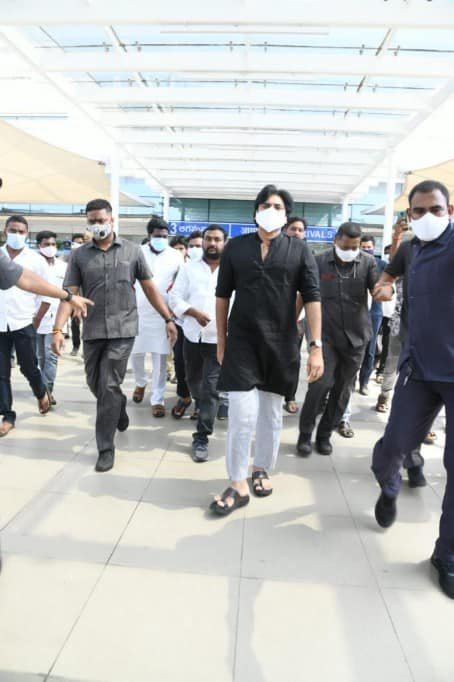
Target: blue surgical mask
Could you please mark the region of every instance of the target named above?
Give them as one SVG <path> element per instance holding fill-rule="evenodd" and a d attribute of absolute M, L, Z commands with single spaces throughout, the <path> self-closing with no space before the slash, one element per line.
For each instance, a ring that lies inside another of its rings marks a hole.
<path fill-rule="evenodd" d="M 150 244 L 153 249 L 158 252 L 160 252 L 167 248 L 168 244 L 168 241 L 166 237 L 155 237 L 150 239 Z"/>
<path fill-rule="evenodd" d="M 363 251 L 364 252 L 370 255 L 374 256 L 374 249 L 372 248 L 364 248 Z"/>
<path fill-rule="evenodd" d="M 20 251 L 24 248 L 27 237 L 27 234 L 13 233 L 7 233 L 7 244 L 11 249 Z"/>

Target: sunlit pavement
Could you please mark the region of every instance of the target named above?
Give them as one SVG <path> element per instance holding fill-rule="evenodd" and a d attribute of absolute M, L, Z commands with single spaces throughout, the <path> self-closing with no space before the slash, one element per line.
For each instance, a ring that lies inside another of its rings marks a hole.
<path fill-rule="evenodd" d="M 429 487 L 410 491 L 405 482 L 399 500 L 398 522 L 386 532 L 378 528 L 372 514 L 378 491 L 370 471 L 370 453 L 387 417 L 372 410 L 379 387 L 374 386 L 368 398 L 355 394 L 352 424 L 357 436 L 349 441 L 335 435 L 333 456 L 302 459 L 294 455 L 298 418 L 284 413 L 284 433 L 272 497 L 265 499 L 251 498 L 251 504 L 226 518 L 213 518 L 206 512 L 211 497 L 225 487 L 224 450 L 226 422 L 218 422 L 210 446 L 210 462 L 195 465 L 188 454 L 194 422 L 188 419 L 152 418 L 148 393 L 142 405 L 128 404 L 131 428 L 117 438 L 116 468 L 107 474 L 95 474 L 94 402 L 85 385 L 81 358 L 64 357 L 54 392 L 59 405 L 45 418 L 37 413 L 36 403 L 18 370 L 14 370 L 15 406 L 19 416 L 16 429 L 0 442 L 0 524 L 2 528 L 3 571 L 0 577 L 0 680 L 8 682 L 54 681 L 161 682 L 452 682 L 454 678 L 453 633 L 454 603 L 441 593 L 428 561 L 436 536 L 444 483 L 442 461 L 443 423 L 437 422 L 438 443 L 423 448 Z M 174 386 L 168 385 L 167 408 L 174 403 Z M 134 385 L 130 372 L 125 383 L 129 399 Z"/>

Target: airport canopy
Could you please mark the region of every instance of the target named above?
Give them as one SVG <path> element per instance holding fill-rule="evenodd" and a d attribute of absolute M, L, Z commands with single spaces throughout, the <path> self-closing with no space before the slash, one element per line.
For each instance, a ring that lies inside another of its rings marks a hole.
<path fill-rule="evenodd" d="M 110 183 L 105 171 L 105 164 L 75 154 L 49 144 L 0 120 L 0 175 L 2 182 L 0 197 L 0 203 L 83 204 L 96 197 L 109 198 Z M 144 205 L 136 199 L 123 193 L 119 196 L 121 204 L 131 206 Z"/>
<path fill-rule="evenodd" d="M 364 193 L 370 185 L 389 177 L 390 159 L 398 171 L 439 162 L 452 156 L 445 151 L 454 141 L 452 126 L 454 79 L 454 3 L 450 0 L 408 2 L 376 0 L 283 0 L 277 4 L 257 0 L 222 0 L 210 3 L 200 0 L 169 0 L 165 2 L 110 0 L 24 0 L 9 3 L 0 25 L 0 117 L 52 143 L 109 164 L 119 162 L 120 174 L 143 179 L 166 196 L 250 199 L 265 183 L 274 182 L 290 190 L 299 201 L 341 202 Z"/>

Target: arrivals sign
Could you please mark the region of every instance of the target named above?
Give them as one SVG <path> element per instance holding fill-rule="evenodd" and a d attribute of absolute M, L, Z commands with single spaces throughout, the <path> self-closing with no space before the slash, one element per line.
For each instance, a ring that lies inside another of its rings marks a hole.
<path fill-rule="evenodd" d="M 212 223 L 207 222 L 191 221 L 173 221 L 169 223 L 170 235 L 188 237 L 193 231 L 198 230 L 202 231 Z M 309 226 L 306 231 L 306 237 L 308 242 L 332 242 L 337 228 L 327 227 L 323 227 Z M 256 224 L 248 223 L 216 223 L 223 227 L 229 237 L 236 237 L 256 231 Z"/>

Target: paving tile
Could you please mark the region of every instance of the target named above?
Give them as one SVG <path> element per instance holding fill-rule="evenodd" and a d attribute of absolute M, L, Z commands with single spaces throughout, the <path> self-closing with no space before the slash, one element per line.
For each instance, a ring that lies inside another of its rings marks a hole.
<path fill-rule="evenodd" d="M 42 557 L 81 561 L 106 562 L 135 508 L 137 502 L 111 497 L 92 497 L 88 495 L 66 495 L 54 493 L 43 493 L 30 504 L 8 525 L 2 534 L 2 543 L 5 551 Z"/>
<path fill-rule="evenodd" d="M 407 657 L 415 682 L 451 682 L 454 678 L 454 658 L 452 653 L 453 637 L 453 602 L 441 592 L 436 581 L 436 571 L 430 567 L 429 562 L 425 562 L 424 569 L 427 579 L 427 590 L 418 592 L 400 589 L 385 589 L 383 593 L 400 641 Z"/>
<path fill-rule="evenodd" d="M 156 571 L 108 567 L 56 664 L 53 674 L 57 676 L 105 680 L 109 682 L 148 682 L 155 679 L 161 682 L 231 682 L 232 676 L 238 593 L 238 581 L 222 577 L 179 574 Z"/>
<path fill-rule="evenodd" d="M 395 682 L 412 682 L 412 678 L 381 597 L 376 589 L 333 586 L 326 584 L 310 584 L 242 579 L 241 585 L 235 682 L 294 682 L 301 680 L 324 682 L 331 680 L 339 682 L 381 682 L 388 680 Z"/>
<path fill-rule="evenodd" d="M 43 674 L 47 673 L 70 631 L 102 570 L 103 566 L 78 562 L 68 562 L 21 556 L 4 555 L 4 559 L 0 582 L 0 678 L 8 682 L 22 682 L 22 674 L 26 682 L 28 673 Z"/>
<path fill-rule="evenodd" d="M 27 503 L 36 496 L 36 491 L 24 489 L 13 489 L 1 487 L 0 490 L 0 529 L 4 527 L 16 514 L 20 512 Z"/>

